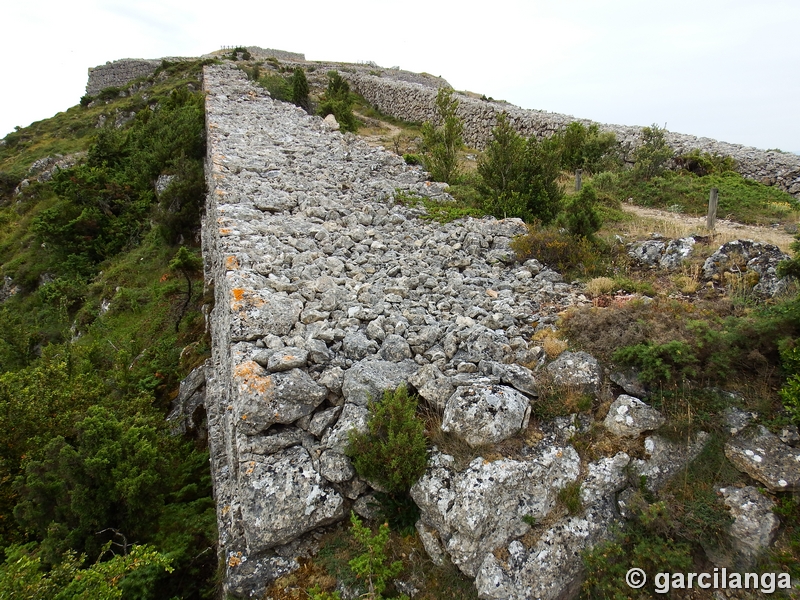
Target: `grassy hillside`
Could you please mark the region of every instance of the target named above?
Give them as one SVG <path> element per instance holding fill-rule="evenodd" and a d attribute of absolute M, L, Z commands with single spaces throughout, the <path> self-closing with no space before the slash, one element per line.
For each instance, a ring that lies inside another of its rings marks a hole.
<path fill-rule="evenodd" d="M 0 591 L 21 597 L 54 598 L 50 590 L 68 589 L 94 597 L 123 591 L 128 598 L 202 598 L 214 593 L 216 532 L 207 451 L 201 442 L 172 436 L 163 417 L 181 379 L 209 354 L 200 307 L 204 302 L 199 253 L 199 215 L 203 200 L 204 115 L 200 84 L 201 62 L 164 64 L 154 76 L 134 82 L 124 90 L 107 90 L 58 115 L 8 135 L 0 149 L 0 224 L 0 274 L 6 283 L 6 299 L 0 306 L 0 541 L 7 563 L 0 570 Z M 34 161 L 51 156 L 63 166 L 43 165 L 48 174 L 29 170 Z M 160 176 L 172 176 L 171 182 L 157 195 L 155 185 Z"/>

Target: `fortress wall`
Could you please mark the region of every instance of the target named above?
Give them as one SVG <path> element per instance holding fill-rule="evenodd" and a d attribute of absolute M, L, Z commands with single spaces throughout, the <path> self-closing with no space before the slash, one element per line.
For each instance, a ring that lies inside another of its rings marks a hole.
<path fill-rule="evenodd" d="M 346 517 L 372 488 L 356 475 L 345 453 L 349 430 L 365 428 L 368 401 L 405 382 L 441 395 L 474 382 L 500 382 L 492 370 L 504 364 L 536 361 L 541 350 L 530 345 L 536 327 L 554 322 L 559 311 L 582 298 L 580 288 L 562 282 L 559 275 L 530 260 L 524 266 L 513 262 L 510 240 L 526 229 L 520 220 L 467 219 L 443 225 L 424 220 L 425 209 L 392 202 L 397 191 L 442 199 L 444 186 L 426 181 L 421 170 L 350 135 L 328 130 L 322 120 L 288 104 L 274 101 L 232 65 L 205 67 L 208 192 L 202 234 L 206 282 L 214 288 L 215 305 L 211 314 L 212 358 L 207 367 L 206 409 L 219 534 L 220 559 L 226 564 L 225 591 L 239 597 L 260 597 L 269 581 L 298 567 L 296 557 L 312 550 L 324 527 Z"/>
<path fill-rule="evenodd" d="M 774 185 L 800 199 L 800 156 L 754 148 L 690 135 L 668 132 L 667 141 L 679 155 L 696 149 L 713 154 L 733 157 L 737 161 L 739 173 L 768 185 Z M 508 113 L 510 121 L 522 136 L 549 136 L 576 120 L 588 126 L 592 121 L 557 113 L 523 109 L 507 103 L 485 101 L 457 93 L 459 104 L 459 115 L 464 121 L 464 139 L 468 146 L 483 149 L 491 138 L 491 132 L 496 123 L 497 113 L 504 112 Z M 349 73 L 343 70 L 342 75 L 350 81 L 354 90 L 384 113 L 407 121 L 420 122 L 434 119 L 434 101 L 437 93 L 435 88 L 385 77 L 378 77 L 363 73 Z M 598 123 L 601 130 L 615 133 L 619 142 L 632 144 L 633 148 L 640 143 L 641 127 L 603 124 Z"/>

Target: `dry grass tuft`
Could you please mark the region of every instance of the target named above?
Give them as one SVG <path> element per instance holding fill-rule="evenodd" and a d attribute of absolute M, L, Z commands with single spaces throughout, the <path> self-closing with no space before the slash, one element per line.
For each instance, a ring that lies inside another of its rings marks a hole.
<path fill-rule="evenodd" d="M 586 285 L 586 292 L 592 297 L 597 297 L 614 291 L 615 283 L 613 279 L 608 277 L 598 277 L 590 280 Z"/>

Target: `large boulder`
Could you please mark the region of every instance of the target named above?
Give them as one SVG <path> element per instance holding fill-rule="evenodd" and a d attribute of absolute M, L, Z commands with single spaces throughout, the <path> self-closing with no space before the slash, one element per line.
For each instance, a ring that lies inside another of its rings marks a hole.
<path fill-rule="evenodd" d="M 725 272 L 733 272 L 737 274 L 749 272 L 754 273 L 754 277 L 749 281 L 754 284 L 753 292 L 764 297 L 772 297 L 785 289 L 787 283 L 777 276 L 777 267 L 779 263 L 790 258 L 775 245 L 747 240 L 735 240 L 722 245 L 717 251 L 707 258 L 703 266 L 703 274 L 706 279 L 720 279 Z"/>
<path fill-rule="evenodd" d="M 530 413 L 528 398 L 516 390 L 508 386 L 475 384 L 475 385 L 459 387 L 447 402 L 445 408 L 441 426 L 442 431 L 455 433 L 473 447 L 500 442 L 519 432 L 525 423 L 526 418 Z"/>
<path fill-rule="evenodd" d="M 784 443 L 761 424 L 746 428 L 735 435 L 725 445 L 725 455 L 736 467 L 762 483 L 774 492 L 790 491 L 795 492 L 800 491 L 800 449 L 791 447 Z"/>
<path fill-rule="evenodd" d="M 408 382 L 410 377 L 420 368 L 413 360 L 405 360 L 397 362 L 373 359 L 364 359 L 354 365 L 345 372 L 342 388 L 342 393 L 346 401 L 361 406 L 366 406 L 371 401 L 380 401 L 385 391 L 390 390 L 394 391 L 397 387 Z"/>
<path fill-rule="evenodd" d="M 561 447 L 545 443 L 534 448 L 530 456 L 522 460 L 503 459 L 492 461 L 477 458 L 462 472 L 456 471 L 453 457 L 434 450 L 425 474 L 411 489 L 411 496 L 420 508 L 422 523 L 436 531 L 452 561 L 466 574 L 473 578 L 487 554 L 530 529 L 525 517 L 539 521 L 548 515 L 556 504 L 558 491 L 577 478 L 580 471 L 580 458 L 572 446 Z"/>
<path fill-rule="evenodd" d="M 641 433 L 659 428 L 667 421 L 659 412 L 637 398 L 622 394 L 612 403 L 604 422 L 605 427 L 614 434 L 621 437 L 638 437 Z"/>
<path fill-rule="evenodd" d="M 728 531 L 732 541 L 732 545 L 737 554 L 736 566 L 749 568 L 764 550 L 770 546 L 774 540 L 780 525 L 780 520 L 774 512 L 775 502 L 762 494 L 753 485 L 741 488 L 729 487 L 720 489 L 724 504 L 728 507 L 734 520 Z"/>
<path fill-rule="evenodd" d="M 631 461 L 631 467 L 634 473 L 645 478 L 645 485 L 649 491 L 655 492 L 662 488 L 667 482 L 700 454 L 709 438 L 708 434 L 700 431 L 693 440 L 684 441 L 672 441 L 657 435 L 648 436 L 645 440 L 645 447 L 646 459 L 635 459 Z"/>
<path fill-rule="evenodd" d="M 345 513 L 344 499 L 324 480 L 314 467 L 308 452 L 302 446 L 295 446 L 277 453 L 264 457 L 253 456 L 239 465 L 238 485 L 242 516 L 241 522 L 249 551 L 258 552 L 285 543 L 314 528 L 332 523 L 343 517 Z"/>
<path fill-rule="evenodd" d="M 602 379 L 602 372 L 598 361 L 592 356 L 585 352 L 573 352 L 565 351 L 546 367 L 555 384 L 578 388 L 589 394 L 595 394 L 599 389 Z"/>
<path fill-rule="evenodd" d="M 581 486 L 581 499 L 584 505 L 584 514 L 563 517 L 547 528 L 532 547 L 527 550 L 517 539 L 507 545 L 508 560 L 501 560 L 496 553 L 487 552 L 474 581 L 481 599 L 504 600 L 520 598 L 551 600 L 574 597 L 579 591 L 583 569 L 581 554 L 611 536 L 612 526 L 618 519 L 613 497 L 627 484 L 626 467 L 630 459 L 624 452 L 588 465 L 586 477 Z"/>
<path fill-rule="evenodd" d="M 289 424 L 309 414 L 324 401 L 328 393 L 328 389 L 314 382 L 306 372 L 297 368 L 284 372 L 270 374 L 255 361 L 250 360 L 235 365 L 233 370 L 234 398 L 233 404 L 237 427 L 242 433 L 253 434 L 264 430 L 276 423 Z"/>

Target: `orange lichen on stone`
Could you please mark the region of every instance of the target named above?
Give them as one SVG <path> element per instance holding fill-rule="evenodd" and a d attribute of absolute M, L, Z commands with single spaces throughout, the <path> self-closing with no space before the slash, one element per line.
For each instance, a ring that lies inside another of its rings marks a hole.
<path fill-rule="evenodd" d="M 239 264 L 237 259 L 236 258 L 236 257 L 231 255 L 226 258 L 226 268 L 229 270 L 235 270 L 239 268 Z"/>
<path fill-rule="evenodd" d="M 245 294 L 245 290 L 242 288 L 233 288 L 232 292 L 234 299 L 234 300 L 238 302 L 242 300 Z"/>
<path fill-rule="evenodd" d="M 231 233 L 231 229 L 225 228 L 221 228 L 219 231 L 220 235 L 228 235 Z"/>
<path fill-rule="evenodd" d="M 234 379 L 241 391 L 261 395 L 265 395 L 271 392 L 273 384 L 271 376 L 263 376 L 264 369 L 254 361 L 247 361 L 237 365 L 234 369 Z"/>

